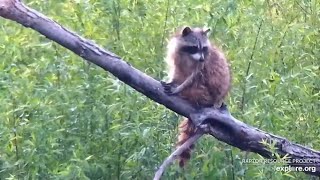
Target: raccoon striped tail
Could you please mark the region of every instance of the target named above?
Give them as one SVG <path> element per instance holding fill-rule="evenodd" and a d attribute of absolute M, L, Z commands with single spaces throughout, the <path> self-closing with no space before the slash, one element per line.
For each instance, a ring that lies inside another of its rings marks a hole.
<path fill-rule="evenodd" d="M 191 120 L 184 118 L 182 122 L 180 123 L 179 128 L 179 134 L 178 138 L 177 147 L 179 147 L 180 146 L 192 136 L 195 134 L 196 129 Z M 190 158 L 191 156 L 191 152 L 194 147 L 194 144 L 192 144 L 187 150 L 182 153 L 181 154 L 178 158 L 179 165 L 180 167 L 184 167 L 186 163 Z"/>

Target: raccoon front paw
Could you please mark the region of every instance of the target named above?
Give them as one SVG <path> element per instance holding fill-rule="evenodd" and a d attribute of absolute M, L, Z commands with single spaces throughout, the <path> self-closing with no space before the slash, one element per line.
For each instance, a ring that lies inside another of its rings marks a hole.
<path fill-rule="evenodd" d="M 171 81 L 171 83 L 163 82 L 165 81 L 160 81 L 162 86 L 163 86 L 164 90 L 165 93 L 169 95 L 174 95 L 174 88 L 175 90 L 174 85 Z"/>

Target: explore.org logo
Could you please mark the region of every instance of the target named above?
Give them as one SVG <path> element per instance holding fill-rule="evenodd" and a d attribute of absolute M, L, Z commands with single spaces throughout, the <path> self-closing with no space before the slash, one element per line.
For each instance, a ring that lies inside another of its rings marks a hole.
<path fill-rule="evenodd" d="M 294 171 L 301 172 L 316 172 L 316 167 L 307 166 L 303 167 L 299 166 L 301 167 L 295 167 L 288 165 L 290 166 L 275 167 L 276 172 L 277 171 L 288 172 Z"/>
<path fill-rule="evenodd" d="M 305 158 L 307 159 L 242 159 L 242 161 L 240 162 L 247 164 L 275 164 L 276 167 L 274 168 L 276 171 L 289 172 L 293 171 L 302 172 L 316 172 L 317 169 L 316 168 L 320 162 L 319 163 L 317 159 L 311 159 Z M 280 164 L 284 165 L 282 166 L 276 166 Z"/>

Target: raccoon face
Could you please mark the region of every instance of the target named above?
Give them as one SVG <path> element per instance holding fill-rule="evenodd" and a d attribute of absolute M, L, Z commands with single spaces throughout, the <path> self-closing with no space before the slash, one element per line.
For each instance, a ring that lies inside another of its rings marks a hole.
<path fill-rule="evenodd" d="M 181 35 L 181 47 L 180 49 L 181 53 L 184 53 L 188 55 L 193 60 L 199 62 L 204 62 L 208 54 L 208 47 L 210 44 L 207 35 L 210 30 L 211 29 L 205 29 L 205 30 L 198 28 L 191 29 L 190 27 L 186 27 L 182 30 Z"/>
<path fill-rule="evenodd" d="M 197 46 L 183 46 L 181 49 L 183 52 L 189 54 L 189 55 L 193 60 L 201 62 L 205 62 L 204 61 L 207 55 L 208 51 L 208 47 L 207 46 L 203 46 L 199 45 Z"/>

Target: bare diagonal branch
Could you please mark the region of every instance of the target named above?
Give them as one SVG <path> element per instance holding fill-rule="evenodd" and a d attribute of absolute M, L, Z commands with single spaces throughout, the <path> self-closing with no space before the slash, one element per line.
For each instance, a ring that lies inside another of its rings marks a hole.
<path fill-rule="evenodd" d="M 153 180 L 160 180 L 160 179 L 162 175 L 165 170 L 165 168 L 171 164 L 174 160 L 186 150 L 200 138 L 204 133 L 204 131 L 198 130 L 198 132 L 197 132 L 192 136 L 185 142 L 180 146 L 173 152 L 172 151 L 171 155 L 166 158 L 166 159 L 159 168 L 155 175 Z"/>

